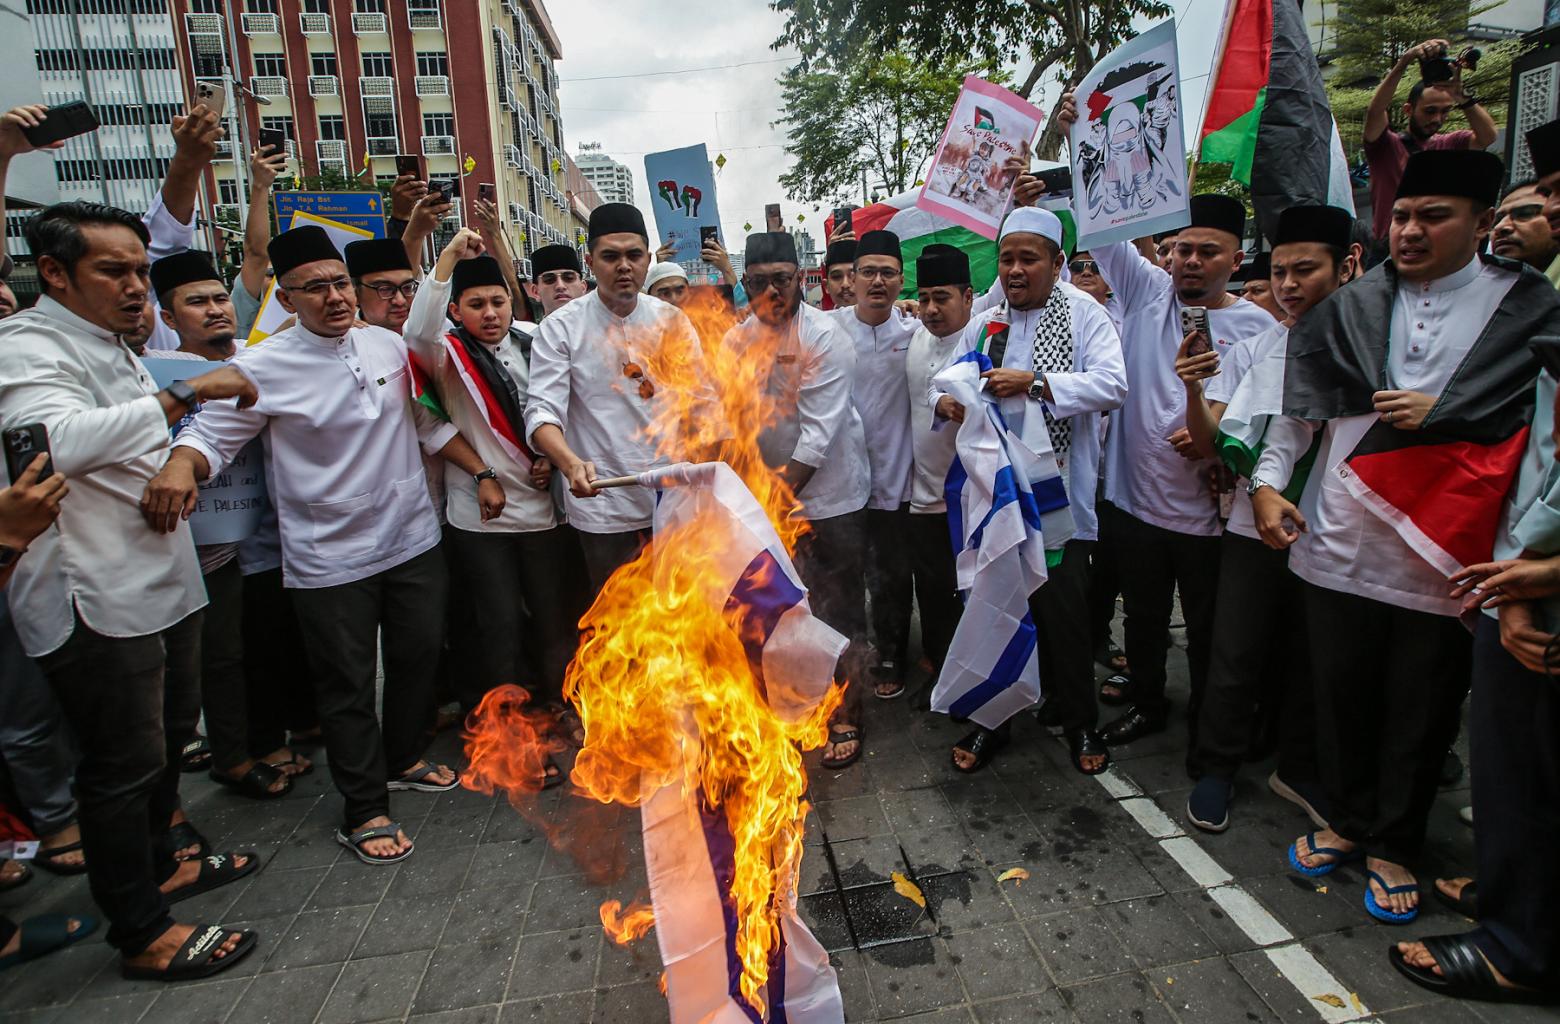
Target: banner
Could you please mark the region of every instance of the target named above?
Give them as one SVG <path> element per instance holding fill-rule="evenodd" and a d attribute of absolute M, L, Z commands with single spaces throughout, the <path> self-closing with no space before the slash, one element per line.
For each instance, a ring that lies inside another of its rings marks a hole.
<path fill-rule="evenodd" d="M 235 543 L 255 534 L 268 503 L 261 442 L 257 437 L 244 446 L 230 464 L 209 484 L 201 486 L 195 510 L 188 521 L 196 545 Z M 141 361 L 159 387 L 221 369 L 225 364 L 206 360 L 154 358 L 150 356 Z M 196 414 L 190 413 L 171 427 L 171 435 L 176 436 Z"/>
<path fill-rule="evenodd" d="M 1004 170 L 1003 163 L 1035 138 L 1045 114 L 1026 100 L 1001 87 L 971 75 L 965 79 L 915 205 L 992 240 L 996 239 L 1016 182 L 1016 176 Z"/>
<path fill-rule="evenodd" d="M 724 237 L 719 235 L 719 218 L 714 179 L 705 144 L 648 154 L 645 158 L 646 181 L 649 189 L 656 227 L 662 244 L 671 244 L 676 248 L 672 259 L 677 262 L 699 260 L 701 247 L 700 227 L 715 228 L 724 246 Z"/>
<path fill-rule="evenodd" d="M 1174 20 L 1168 20 L 1122 45 L 1094 66 L 1076 90 L 1078 116 L 1069 138 L 1075 188 L 1073 206 L 1078 232 L 1078 248 L 1087 249 L 1186 226 L 1189 203 L 1181 108 L 1179 102 L 1177 45 Z"/>
<path fill-rule="evenodd" d="M 280 330 L 291 320 L 292 316 L 274 297 L 275 281 L 274 277 L 268 280 L 254 324 L 246 341 L 246 345 L 254 345 Z M 351 242 L 367 238 L 382 237 L 382 224 L 380 235 L 375 235 L 365 229 L 342 223 L 302 211 L 294 211 L 285 230 L 312 224 L 324 229 L 338 249 L 344 251 L 346 245 Z"/>

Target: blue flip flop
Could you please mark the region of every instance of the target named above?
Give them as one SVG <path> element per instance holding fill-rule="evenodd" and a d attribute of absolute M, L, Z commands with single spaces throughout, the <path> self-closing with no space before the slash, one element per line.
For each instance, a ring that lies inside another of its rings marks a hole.
<path fill-rule="evenodd" d="M 1362 854 L 1360 847 L 1350 852 L 1330 847 L 1318 847 L 1315 842 L 1317 832 L 1311 831 L 1305 838 L 1312 855 L 1332 856 L 1334 860 L 1315 867 L 1307 867 L 1300 861 L 1296 852 L 1297 843 L 1293 842 L 1288 846 L 1287 857 L 1290 867 L 1304 876 L 1314 878 L 1324 876 L 1333 872 L 1340 865 L 1360 858 Z"/>
<path fill-rule="evenodd" d="M 1407 913 L 1396 913 L 1378 903 L 1370 886 L 1366 885 L 1363 900 L 1365 908 L 1372 917 L 1389 924 L 1404 924 L 1414 921 L 1420 912 L 1417 905 Z M 1418 882 L 1397 886 L 1389 886 L 1377 872 L 1367 871 L 1368 878 L 1381 886 L 1388 895 L 1419 891 Z"/>
<path fill-rule="evenodd" d="M 21 938 L 19 948 L 16 952 L 0 958 L 0 971 L 28 962 L 87 938 L 98 928 L 98 919 L 86 914 L 43 914 L 22 921 L 18 926 Z M 81 922 L 74 932 L 69 929 L 69 922 L 73 919 Z"/>

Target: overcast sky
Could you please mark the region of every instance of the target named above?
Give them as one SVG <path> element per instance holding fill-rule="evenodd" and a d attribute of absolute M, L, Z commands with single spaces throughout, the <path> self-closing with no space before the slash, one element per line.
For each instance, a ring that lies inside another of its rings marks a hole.
<path fill-rule="evenodd" d="M 650 216 L 643 161 L 645 153 L 705 142 L 712 158 L 723 152 L 729 161 L 716 180 L 724 236 L 735 246 L 744 235 L 743 223 L 762 226 L 764 204 L 781 201 L 788 227 L 803 213 L 818 242 L 826 212 L 786 200 L 777 178 L 791 163 L 783 147 L 784 130 L 771 126 L 780 115 L 778 76 L 794 59 L 796 54 L 769 50 L 784 22 L 763 0 L 733 0 L 685 7 L 647 0 L 554 2 L 547 8 L 561 39 L 564 56 L 558 67 L 567 151 L 575 155 L 583 142 L 600 142 L 604 151 L 633 169 L 637 203 Z M 1183 31 L 1178 42 L 1189 138 L 1201 114 L 1208 71 L 1224 0 L 1175 0 L 1178 19 L 1190 14 L 1197 31 Z M 1038 103 L 1048 111 L 1055 98 L 1054 85 Z"/>

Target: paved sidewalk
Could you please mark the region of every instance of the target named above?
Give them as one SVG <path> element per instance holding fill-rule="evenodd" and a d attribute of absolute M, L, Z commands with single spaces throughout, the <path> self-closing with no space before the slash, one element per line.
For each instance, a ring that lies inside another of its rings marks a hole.
<path fill-rule="evenodd" d="M 1373 922 L 1360 905 L 1364 881 L 1355 867 L 1314 883 L 1286 870 L 1283 844 L 1310 827 L 1301 812 L 1266 791 L 1267 765 L 1252 765 L 1239 781 L 1231 831 L 1215 838 L 1185 826 L 1184 719 L 1176 716 L 1168 733 L 1116 752 L 1118 768 L 1102 782 L 1075 774 L 1060 743 L 1022 716 L 1012 744 L 986 772 L 964 777 L 949 767 L 948 748 L 964 729 L 901 702 L 870 702 L 864 762 L 839 774 L 813 770 L 815 806 L 803 868 L 802 911 L 836 961 L 850 1021 L 909 1020 L 930 1024 L 1054 1021 L 1218 1024 L 1263 1021 L 1503 1022 L 1560 1021 L 1560 1012 L 1442 1002 L 1399 978 L 1384 959 L 1390 941 L 1466 927 L 1428 897 L 1419 923 L 1397 930 Z M 505 802 L 461 791 L 443 795 L 397 794 L 392 807 L 419 847 L 409 862 L 381 869 L 360 864 L 332 840 L 340 805 L 321 769 L 280 800 L 257 804 L 220 791 L 202 776 L 185 776 L 190 815 L 219 848 L 257 849 L 266 863 L 253 878 L 179 905 L 180 918 L 256 928 L 262 944 L 244 964 L 210 982 L 167 987 L 122 981 L 102 937 L 0 976 L 0 1022 L 359 1022 L 407 1020 L 442 1024 L 652 1022 L 666 1018 L 653 935 L 624 950 L 603 940 L 596 909 L 604 898 L 632 899 L 644 886 L 636 814 L 611 811 L 594 853 L 624 867 L 618 882 L 595 887 Z M 1472 833 L 1455 819 L 1467 793 L 1448 790 L 1438 800 L 1422 881 L 1471 868 Z M 91 909 L 84 880 L 41 878 L 0 898 L 0 909 L 13 915 Z M 891 890 L 893 870 L 917 880 L 929 900 L 925 912 Z M 564 789 L 546 795 L 557 821 L 581 811 Z M 446 732 L 435 753 L 458 759 L 457 737 Z M 1173 686 L 1184 689 L 1184 658 L 1172 651 Z M 997 881 L 1012 866 L 1030 872 L 1027 881 Z"/>

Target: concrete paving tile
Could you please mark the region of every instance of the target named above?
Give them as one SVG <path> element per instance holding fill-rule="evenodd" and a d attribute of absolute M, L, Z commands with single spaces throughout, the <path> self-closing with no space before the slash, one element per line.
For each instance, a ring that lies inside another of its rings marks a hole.
<path fill-rule="evenodd" d="M 798 901 L 798 914 L 821 945 L 830 952 L 855 949 L 845 911 L 842 896 L 837 890 L 800 897 Z"/>
<path fill-rule="evenodd" d="M 620 945 L 604 937 L 600 945 L 600 957 L 596 981 L 597 988 L 607 988 L 643 982 L 658 982 L 663 972 L 659 949 L 652 933 L 626 945 Z"/>
<path fill-rule="evenodd" d="M 575 875 L 543 880 L 535 885 L 526 923 L 527 931 L 539 932 L 581 928 L 600 927 L 599 906 L 607 896 L 601 888 L 590 884 L 584 877 Z"/>
<path fill-rule="evenodd" d="M 257 873 L 250 885 L 220 918 L 254 919 L 293 913 L 305 905 L 327 873 L 326 867 L 291 869 L 268 869 Z"/>
<path fill-rule="evenodd" d="M 510 1001 L 502 1005 L 498 1020 L 499 1024 L 576 1024 L 593 1020 L 596 997 L 595 991 Z"/>
<path fill-rule="evenodd" d="M 1023 927 L 1016 924 L 947 936 L 946 941 L 953 962 L 971 1000 L 978 1001 L 1053 988 L 1054 984 Z"/>
<path fill-rule="evenodd" d="M 1184 745 L 1178 743 L 1175 750 L 1135 757 L 1130 762 L 1127 769 L 1138 787 L 1146 794 L 1152 795 L 1178 791 L 1189 791 L 1192 784 L 1186 770 Z M 1239 802 L 1237 798 L 1236 808 L 1231 810 L 1233 815 L 1238 813 Z M 1181 808 L 1185 806 L 1183 798 Z"/>
<path fill-rule="evenodd" d="M 947 872 L 981 867 L 986 864 L 969 833 L 962 826 L 954 825 L 898 833 L 898 839 L 918 877 L 924 877 Z"/>
<path fill-rule="evenodd" d="M 336 840 L 329 826 L 320 828 L 300 829 L 277 846 L 270 860 L 270 867 L 277 871 L 304 868 L 330 867 L 347 851 Z"/>
<path fill-rule="evenodd" d="M 822 892 L 835 892 L 839 887 L 825 845 L 804 845 L 803 854 L 798 873 L 798 895 L 807 896 Z"/>
<path fill-rule="evenodd" d="M 539 837 L 498 842 L 485 842 L 477 846 L 464 882 L 467 888 L 480 889 L 495 885 L 510 885 L 533 881 L 546 850 L 546 841 Z"/>
<path fill-rule="evenodd" d="M 371 958 L 420 950 L 431 950 L 437 945 L 452 909 L 449 899 L 443 896 L 430 898 L 384 899 L 376 908 L 353 953 L 354 958 Z"/>
<path fill-rule="evenodd" d="M 518 885 L 497 886 L 484 890 L 469 889 L 456 895 L 442 941 L 455 944 L 496 939 L 517 940 L 522 933 L 525 915 L 531 899 L 532 882 Z M 435 899 L 449 900 L 447 895 Z"/>
<path fill-rule="evenodd" d="M 1177 964 L 1216 955 L 1217 949 L 1177 904 L 1166 895 L 1110 904 L 1101 908 L 1101 917 L 1113 931 L 1140 967 L 1148 968 L 1166 964 Z"/>
<path fill-rule="evenodd" d="M 499 1003 L 503 998 L 514 956 L 514 944 L 506 942 L 478 942 L 459 945 L 442 945 L 434 952 L 412 1005 L 412 1013 L 429 1013 Z"/>
<path fill-rule="evenodd" d="M 1279 1020 L 1296 1024 L 1314 1024 L 1317 1018 L 1317 1004 L 1309 1000 L 1309 995 L 1322 993 L 1301 994 L 1275 965 L 1266 952 L 1258 950 L 1226 956 L 1225 961 L 1236 971 L 1250 988 L 1259 995 L 1268 1009 L 1263 1019 Z M 1342 998 L 1347 999 L 1347 993 L 1341 993 Z"/>
<path fill-rule="evenodd" d="M 865 955 L 852 950 L 831 953 L 830 962 L 836 973 L 840 986 L 844 1008 L 844 1016 L 847 1021 L 864 1021 L 876 1019 L 875 1005 L 867 972 Z"/>
<path fill-rule="evenodd" d="M 1154 968 L 1145 972 L 1165 1003 L 1183 1020 L 1196 1021 L 1200 1024 L 1245 1024 L 1266 1019 L 1270 1012 L 1265 1002 L 1225 960 L 1215 959 Z"/>
<path fill-rule="evenodd" d="M 1090 982 L 1067 986 L 1060 989 L 1061 996 L 1078 1021 L 1090 1024 L 1171 1024 L 1175 1019 L 1160 1000 L 1154 988 L 1143 976 L 1136 973 L 1126 973 Z"/>
<path fill-rule="evenodd" d="M 1070 1022 L 1073 1018 L 1058 989 L 1005 998 L 986 1002 L 974 1002 L 971 1009 L 979 1024 L 1029 1024 L 1033 1022 Z"/>
<path fill-rule="evenodd" d="M 873 886 L 846 890 L 842 894 L 851 929 L 859 948 L 933 934 L 937 927 L 925 909 L 896 891 L 891 882 Z"/>
<path fill-rule="evenodd" d="M 78 944 L 4 972 L 4 984 L 0 986 L 0 1010 L 20 1010 L 62 1005 L 73 1001 L 83 989 L 83 982 L 106 970 L 112 970 L 114 979 L 118 980 L 118 954 L 102 944 Z M 129 983 L 120 982 L 109 991 L 89 991 L 89 997 L 103 997 L 125 994 L 130 991 Z"/>
<path fill-rule="evenodd" d="M 424 819 L 413 838 L 420 849 L 443 849 L 476 844 L 485 833 L 489 817 L 501 807 L 498 803 L 489 801 L 485 807 L 477 809 L 464 805 L 457 807 L 438 806 Z"/>
<path fill-rule="evenodd" d="M 1553 1006 L 1544 1007 L 1514 1004 L 1489 1004 L 1467 1003 L 1465 1007 L 1489 1024 L 1551 1024 L 1560 1019 L 1560 1011 Z"/>
<path fill-rule="evenodd" d="M 925 938 L 897 944 L 875 947 L 862 953 L 878 1014 L 884 1018 L 905 1016 L 909 1014 L 964 1002 L 966 998 L 956 967 L 944 942 L 937 938 Z"/>
<path fill-rule="evenodd" d="M 933 770 L 918 750 L 912 748 L 906 752 L 876 759 L 868 758 L 865 765 L 868 791 L 874 791 L 885 796 L 892 793 L 929 788 L 937 783 L 940 773 Z"/>
<path fill-rule="evenodd" d="M 1256 944 L 1225 912 L 1205 890 L 1171 893 L 1167 895 L 1211 942 L 1221 955 L 1242 952 L 1257 948 Z"/>
<path fill-rule="evenodd" d="M 829 847 L 841 886 L 846 889 L 861 887 L 889 881 L 893 872 L 907 873 L 908 869 L 900 849 L 899 839 L 892 835 L 882 835 L 868 838 L 839 841 L 830 840 Z"/>
<path fill-rule="evenodd" d="M 592 1019 L 593 1024 L 656 1024 L 669 1019 L 666 1001 L 655 982 L 643 982 L 610 989 L 597 993 L 596 1005 Z"/>
<path fill-rule="evenodd" d="M 1362 1001 L 1376 1012 L 1385 1012 L 1425 1003 L 1423 991 L 1399 975 L 1387 962 L 1386 951 L 1390 945 L 1407 937 L 1406 933 L 1425 934 L 1417 928 L 1408 929 L 1371 922 L 1307 940 L 1305 944 L 1349 991 L 1357 993 Z"/>
<path fill-rule="evenodd" d="M 972 1013 L 968 1006 L 960 1005 L 947 1007 L 925 1013 L 919 1013 L 896 1019 L 899 1024 L 971 1024 L 974 1020 Z"/>
<path fill-rule="evenodd" d="M 401 864 L 386 892 L 387 897 L 410 897 L 452 894 L 462 889 L 477 848 L 473 846 L 437 849 L 433 855 L 425 856 L 416 855 Z M 419 854 L 424 849 L 419 845 Z"/>
<path fill-rule="evenodd" d="M 264 970 L 270 972 L 346 961 L 352 954 L 373 912 L 373 907 L 361 906 L 306 912 L 298 915 L 284 933 L 277 935 L 270 944 Z"/>
<path fill-rule="evenodd" d="M 313 1020 L 325 1002 L 342 970 L 342 964 L 320 966 L 260 975 L 256 977 L 228 1017 L 229 1024 L 293 1024 Z"/>
<path fill-rule="evenodd" d="M 431 953 L 422 951 L 350 962 L 345 968 L 321 1011 L 316 1024 L 352 1024 L 404 1017 L 419 987 Z"/>
<path fill-rule="evenodd" d="M 941 932 L 955 933 L 1000 925 L 1016 920 L 1016 915 L 1011 905 L 1001 891 L 1002 887 L 1017 885 L 1014 881 L 998 884 L 989 869 L 976 867 L 966 871 L 921 878 L 921 887 L 927 899 L 929 908 Z"/>
<path fill-rule="evenodd" d="M 541 830 L 535 825 L 528 821 L 517 811 L 501 799 L 497 799 L 497 806 L 484 829 L 481 839 L 482 843 L 534 840 L 543 841 Z"/>
<path fill-rule="evenodd" d="M 809 779 L 808 798 L 816 803 L 825 801 L 854 798 L 874 794 L 874 788 L 863 766 L 866 760 L 873 755 L 872 747 L 873 741 L 869 732 L 867 752 L 857 764 L 840 771 L 831 771 L 823 768 L 820 763 L 822 751 L 814 751 L 805 755 L 804 762 L 808 767 Z"/>
<path fill-rule="evenodd" d="M 227 978 L 219 975 L 215 980 L 164 986 L 148 1011 L 148 1018 L 161 1024 L 222 1024 L 251 983 L 249 978 Z M 82 1020 L 93 1019 L 82 1015 Z"/>
<path fill-rule="evenodd" d="M 1157 842 L 1149 838 L 1145 833 L 1136 839 L 1124 841 L 1119 848 L 1138 861 L 1161 888 L 1167 892 L 1192 892 L 1201 891 L 1200 886 Z"/>
<path fill-rule="evenodd" d="M 495 1024 L 501 1007 L 496 1004 L 482 1006 L 470 1007 L 454 1010 L 412 1015 L 406 1018 L 408 1024 Z"/>
<path fill-rule="evenodd" d="M 820 800 L 816 805 L 820 823 L 830 842 L 836 842 L 890 833 L 890 830 L 877 796 L 873 795 L 834 800 Z"/>
<path fill-rule="evenodd" d="M 1039 917 L 1078 907 L 1104 904 L 1162 894 L 1163 889 L 1129 852 L 1121 849 L 1108 854 L 1100 854 L 1092 850 L 1080 854 L 1027 860 L 1018 863 L 992 865 L 992 871 L 998 875 L 1010 867 L 1021 867 L 1030 872 L 1030 879 L 1020 886 L 1004 887 L 1005 894 L 1020 919 Z"/>
<path fill-rule="evenodd" d="M 1058 984 L 1064 986 L 1088 979 L 1114 974 L 1131 969 L 1131 961 L 1125 949 L 1095 908 L 1085 908 L 1026 923 L 1025 928 L 1044 959 L 1045 964 Z"/>
<path fill-rule="evenodd" d="M 1049 845 L 1039 826 L 1026 815 L 1014 808 L 1010 813 L 999 815 L 978 815 L 967 818 L 965 823 L 969 834 L 984 862 L 988 864 L 1010 863 L 1020 861 L 1034 861 L 1043 856 Z"/>
<path fill-rule="evenodd" d="M 897 833 L 909 832 L 958 824 L 958 820 L 942 791 L 935 785 L 883 794 L 881 801 L 882 807 L 892 830 Z"/>
<path fill-rule="evenodd" d="M 352 857 L 332 866 L 317 887 L 304 909 L 328 909 L 350 906 L 377 905 L 384 897 L 397 872 L 404 863 L 385 865 L 366 864 Z M 413 857 L 419 856 L 420 850 L 413 853 Z"/>
<path fill-rule="evenodd" d="M 1240 884 L 1277 918 L 1293 934 L 1302 938 L 1322 935 L 1364 923 L 1368 919 L 1360 901 L 1363 888 L 1341 868 L 1331 875 L 1313 879 L 1290 873 L 1240 879 Z"/>
<path fill-rule="evenodd" d="M 1452 999 L 1440 999 L 1434 1002 L 1374 1016 L 1384 1024 L 1482 1024 L 1483 1020 L 1471 1006 Z M 1490 1007 L 1500 1013 L 1503 1021 L 1516 1019 L 1505 1014 L 1506 1007 L 1497 1005 Z M 1545 1019 L 1554 1020 L 1558 1015 L 1551 1009 Z"/>
<path fill-rule="evenodd" d="M 148 991 L 144 989 L 140 992 L 101 999 L 79 999 L 69 1006 L 39 1012 L 47 1015 L 48 1024 L 75 1024 L 82 1021 L 104 1022 L 134 1021 L 142 1018 L 153 1004 L 157 994 L 156 990 Z"/>
<path fill-rule="evenodd" d="M 594 988 L 603 937 L 598 923 L 597 926 L 527 935 L 518 943 L 505 997 L 507 1001 Z"/>

